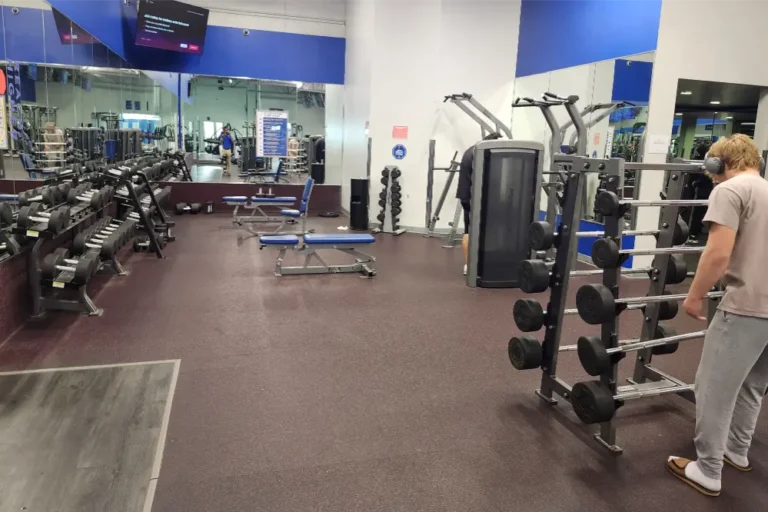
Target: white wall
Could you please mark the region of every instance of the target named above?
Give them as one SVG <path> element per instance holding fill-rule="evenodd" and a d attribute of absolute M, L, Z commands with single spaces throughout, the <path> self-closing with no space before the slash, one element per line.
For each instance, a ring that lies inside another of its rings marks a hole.
<path fill-rule="evenodd" d="M 344 100 L 343 154 L 342 169 L 342 208 L 348 209 L 350 196 L 350 179 L 366 176 L 368 125 L 370 119 L 371 93 L 371 76 L 374 33 L 374 0 L 350 0 L 347 7 Z"/>
<path fill-rule="evenodd" d="M 370 135 L 373 140 L 371 197 L 375 198 L 380 190 L 379 173 L 387 165 L 396 165 L 402 170 L 403 210 L 400 219 L 402 226 L 423 229 L 425 224 L 428 148 L 430 139 L 436 139 L 436 165 L 445 167 L 455 151 L 462 152 L 480 139 L 480 127 L 454 105 L 442 103 L 446 94 L 469 92 L 507 124 L 511 121 L 511 104 L 515 70 L 520 8 L 520 1 L 500 2 L 492 0 L 422 0 L 418 2 L 393 2 L 382 0 L 375 2 L 373 50 L 368 58 L 372 61 L 370 89 Z M 409 137 L 406 141 L 392 139 L 392 128 L 395 124 L 409 126 Z M 438 227 L 447 227 L 456 203 L 446 202 Z M 408 151 L 406 158 L 398 162 L 392 155 L 393 145 L 403 143 Z M 444 183 L 445 173 L 436 173 L 433 191 L 436 202 Z M 349 52 L 353 48 L 352 29 L 348 21 L 348 75 L 350 71 Z M 380 207 L 372 200 L 371 218 L 375 218 Z M 345 168 L 348 149 L 345 143 Z"/>
<path fill-rule="evenodd" d="M 209 24 L 222 26 L 337 37 L 345 37 L 344 23 L 346 15 L 345 0 L 186 0 L 187 2 L 210 10 Z"/>
<path fill-rule="evenodd" d="M 698 0 L 691 12 L 692 3 L 672 0 L 663 0 L 662 5 L 658 42 L 651 89 L 648 124 L 646 130 L 649 138 L 655 135 L 667 136 L 671 133 L 676 99 L 678 78 L 763 86 L 768 86 L 768 68 L 755 58 L 768 46 L 768 34 L 765 30 L 765 21 L 768 17 L 768 2 L 756 0 L 731 1 L 726 3 L 710 0 Z M 646 173 L 641 180 L 640 199 L 656 199 L 663 185 L 663 173 Z M 645 208 L 638 218 L 637 229 L 655 229 L 658 224 L 658 208 Z M 701 55 L 701 20 L 717 20 L 718 29 L 707 36 L 706 63 L 696 56 Z M 644 162 L 663 163 L 667 155 L 650 153 L 650 147 L 646 146 Z M 633 259 L 635 266 L 647 266 L 653 257 L 638 257 Z M 638 249 L 654 244 L 652 239 L 638 243 Z"/>
<path fill-rule="evenodd" d="M 325 128 L 324 132 L 326 143 L 325 166 L 325 184 L 339 185 L 342 184 L 344 116 L 344 86 L 340 85 L 327 85 L 325 99 Z"/>

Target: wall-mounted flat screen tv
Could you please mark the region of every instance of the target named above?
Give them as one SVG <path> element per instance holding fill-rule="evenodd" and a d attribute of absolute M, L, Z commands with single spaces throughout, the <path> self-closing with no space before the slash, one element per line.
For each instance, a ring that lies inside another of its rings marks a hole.
<path fill-rule="evenodd" d="M 137 31 L 135 41 L 137 45 L 150 47 L 179 52 L 202 55 L 209 15 L 209 10 L 173 0 L 141 0 L 138 8 Z"/>

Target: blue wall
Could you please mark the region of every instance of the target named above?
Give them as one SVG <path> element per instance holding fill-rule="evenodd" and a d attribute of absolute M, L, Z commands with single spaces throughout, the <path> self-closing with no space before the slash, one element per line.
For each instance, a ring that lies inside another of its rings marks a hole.
<path fill-rule="evenodd" d="M 647 104 L 649 100 L 653 67 L 653 62 L 642 62 L 617 59 L 614 65 L 614 78 L 612 94 L 612 101 L 629 101 L 638 104 Z"/>
<path fill-rule="evenodd" d="M 569 67 L 656 50 L 662 0 L 522 0 L 516 75 L 521 77 Z"/>
<path fill-rule="evenodd" d="M 51 10 L 21 8 L 15 16 L 9 7 L 3 7 L 5 37 L 0 38 L 0 47 L 8 60 L 84 66 L 117 67 L 184 73 L 337 84 L 344 84 L 345 38 L 339 38 L 254 30 L 247 37 L 242 35 L 242 29 L 209 25 L 206 36 L 204 55 L 199 56 L 135 46 L 136 12 L 132 6 L 125 6 L 121 0 L 101 0 L 97 2 L 77 0 L 49 0 L 49 3 L 104 44 L 61 45 Z"/>

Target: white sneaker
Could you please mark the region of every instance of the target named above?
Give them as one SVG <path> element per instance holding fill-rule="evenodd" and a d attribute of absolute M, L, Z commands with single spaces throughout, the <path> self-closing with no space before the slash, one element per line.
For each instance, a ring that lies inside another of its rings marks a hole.
<path fill-rule="evenodd" d="M 463 268 L 463 275 L 467 276 L 467 265 L 465 264 Z"/>

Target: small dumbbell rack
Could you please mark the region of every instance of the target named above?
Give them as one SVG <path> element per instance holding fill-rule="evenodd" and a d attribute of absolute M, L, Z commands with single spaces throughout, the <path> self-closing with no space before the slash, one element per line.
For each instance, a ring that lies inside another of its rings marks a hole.
<path fill-rule="evenodd" d="M 383 186 L 382 190 L 379 195 L 379 201 L 378 203 L 381 208 L 380 212 L 377 216 L 379 223 L 379 227 L 372 230 L 373 233 L 388 233 L 394 235 L 400 235 L 407 231 L 399 226 L 399 216 L 401 212 L 402 200 L 402 188 L 399 182 L 401 171 L 397 166 L 386 166 L 382 173 L 381 182 Z M 389 220 L 389 230 L 387 227 L 387 220 Z"/>

